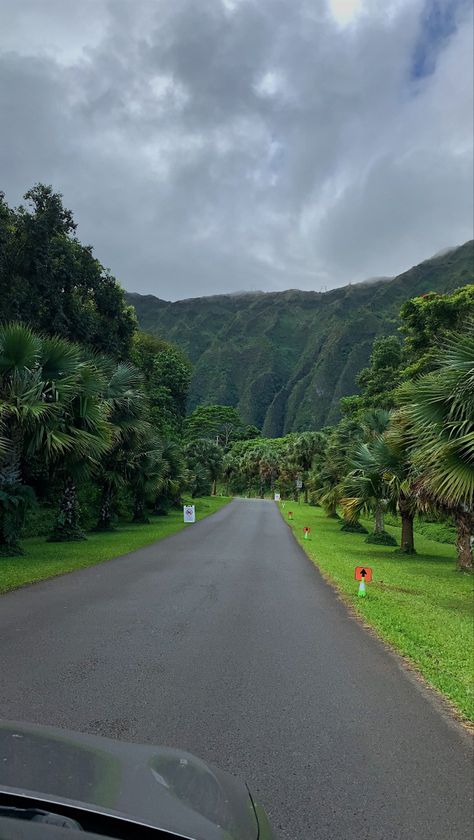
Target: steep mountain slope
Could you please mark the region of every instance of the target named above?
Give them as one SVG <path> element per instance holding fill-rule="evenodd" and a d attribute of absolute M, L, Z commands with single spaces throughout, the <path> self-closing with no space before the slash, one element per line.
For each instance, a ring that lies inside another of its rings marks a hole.
<path fill-rule="evenodd" d="M 197 298 L 170 303 L 149 295 L 127 294 L 127 302 L 134 305 L 142 329 L 177 343 L 184 349 L 195 365 L 189 401 L 191 409 L 200 403 L 219 403 L 237 406 L 247 422 L 257 424 L 268 435 L 277 436 L 290 431 L 319 428 L 337 420 L 339 397 L 356 392 L 355 377 L 360 368 L 366 365 L 374 338 L 378 335 L 397 331 L 399 306 L 408 298 L 431 291 L 447 292 L 474 281 L 474 241 L 426 261 L 395 278 L 351 285 L 324 293 L 293 290 L 277 293 L 258 293 Z"/>

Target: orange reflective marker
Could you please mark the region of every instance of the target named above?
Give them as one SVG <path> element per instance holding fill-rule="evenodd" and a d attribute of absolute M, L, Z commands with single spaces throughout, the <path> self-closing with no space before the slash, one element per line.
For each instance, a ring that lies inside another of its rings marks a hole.
<path fill-rule="evenodd" d="M 359 566 L 355 568 L 355 579 L 359 581 L 372 582 L 372 568 L 365 566 Z"/>
<path fill-rule="evenodd" d="M 306 526 L 306 527 L 303 528 L 304 534 L 304 539 L 306 539 L 307 540 L 310 533 L 310 528 Z"/>
<path fill-rule="evenodd" d="M 289 519 L 293 519 L 293 512 L 291 511 L 288 512 L 288 517 Z"/>

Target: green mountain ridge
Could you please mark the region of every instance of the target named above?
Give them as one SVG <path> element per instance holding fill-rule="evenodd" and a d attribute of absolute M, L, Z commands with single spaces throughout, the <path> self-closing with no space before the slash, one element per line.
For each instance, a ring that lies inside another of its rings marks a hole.
<path fill-rule="evenodd" d="M 374 338 L 382 334 L 394 334 L 399 326 L 398 312 L 405 299 L 432 291 L 446 293 L 474 281 L 474 240 L 459 247 L 425 261 L 396 277 L 367 281 L 324 292 L 293 290 L 281 292 L 254 292 L 194 298 L 173 302 L 164 301 L 152 295 L 126 294 L 127 301 L 135 307 L 141 329 L 176 343 L 187 353 L 194 365 L 189 400 L 189 410 L 203 403 L 229 404 L 238 408 L 246 422 L 259 426 L 267 436 L 279 436 L 288 432 L 320 428 L 339 420 L 339 398 L 357 392 L 355 378 L 359 370 L 367 364 Z"/>

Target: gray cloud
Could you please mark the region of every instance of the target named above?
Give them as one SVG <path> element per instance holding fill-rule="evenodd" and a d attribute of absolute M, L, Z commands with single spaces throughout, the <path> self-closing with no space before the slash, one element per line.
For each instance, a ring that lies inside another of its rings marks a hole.
<path fill-rule="evenodd" d="M 332 287 L 374 275 L 396 273 L 448 245 L 461 243 L 472 236 L 472 16 L 469 3 L 460 0 L 445 29 L 431 21 L 448 0 L 360 0 L 355 15 L 344 23 L 332 14 L 339 0 L 334 0 L 265 0 L 83 0 L 80 4 L 58 0 L 0 0 L 0 156 L 1 186 L 13 204 L 38 179 L 55 185 L 76 215 L 81 240 L 93 243 L 97 255 L 128 289 L 174 298 L 235 290 Z M 417 72 L 417 55 L 423 54 L 423 72 Z"/>

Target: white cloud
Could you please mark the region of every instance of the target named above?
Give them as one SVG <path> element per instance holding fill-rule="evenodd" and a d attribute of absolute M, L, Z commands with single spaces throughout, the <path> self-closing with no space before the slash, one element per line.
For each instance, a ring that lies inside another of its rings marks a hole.
<path fill-rule="evenodd" d="M 360 10 L 362 4 L 362 0 L 329 0 L 329 4 L 333 15 L 339 23 L 346 24 L 353 19 L 353 18 Z"/>

